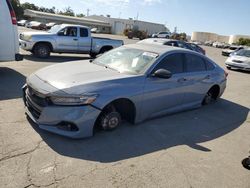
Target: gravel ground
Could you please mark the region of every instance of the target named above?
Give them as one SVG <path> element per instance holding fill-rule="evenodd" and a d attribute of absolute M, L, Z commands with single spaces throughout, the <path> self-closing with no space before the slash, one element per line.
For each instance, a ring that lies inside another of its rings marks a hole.
<path fill-rule="evenodd" d="M 250 117 L 249 113 L 250 103 L 250 73 L 235 71 L 229 71 L 227 91 L 217 103 L 194 110 L 180 113 L 152 120 L 135 126 L 124 124 L 114 132 L 100 132 L 90 139 L 75 140 L 69 139 L 40 130 L 33 124 L 26 119 L 22 98 L 21 87 L 25 82 L 26 76 L 43 67 L 54 64 L 77 60 L 88 59 L 88 55 L 54 54 L 50 59 L 42 61 L 22 51 L 25 55 L 24 61 L 0 63 L 0 187 L 100 187 L 214 187 L 250 187 L 250 172 L 242 167 L 241 162 L 243 158 L 247 157 L 250 147 L 249 137 L 250 133 Z M 208 56 L 224 67 L 225 57 L 221 56 L 221 49 L 204 47 Z M 127 43 L 133 43 L 138 40 L 128 40 L 121 36 L 105 35 L 96 35 L 122 39 Z"/>

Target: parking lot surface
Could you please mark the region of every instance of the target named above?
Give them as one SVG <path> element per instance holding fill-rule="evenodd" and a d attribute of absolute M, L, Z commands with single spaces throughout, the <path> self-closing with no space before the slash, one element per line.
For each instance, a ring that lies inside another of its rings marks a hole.
<path fill-rule="evenodd" d="M 223 96 L 216 103 L 197 109 L 155 119 L 136 125 L 124 124 L 113 132 L 99 132 L 93 137 L 88 139 L 74 140 L 55 135 L 38 129 L 36 125 L 28 121 L 24 113 L 21 88 L 27 76 L 40 68 L 50 65 L 71 61 L 89 59 L 88 55 L 62 54 L 52 54 L 51 58 L 45 60 L 37 59 L 27 52 L 21 51 L 25 54 L 23 62 L 10 62 L 0 63 L 0 187 L 109 187 L 244 187 L 250 187 L 250 172 L 242 167 L 241 162 L 249 154 L 250 148 L 250 117 L 249 113 L 250 103 L 250 74 L 242 71 L 229 71 L 227 88 Z M 209 47 L 204 47 L 208 56 L 224 68 L 225 57 L 221 56 L 221 49 Z M 133 43 L 138 40 L 129 40 L 122 36 L 104 35 L 96 35 L 108 37 L 123 39 L 125 43 Z"/>

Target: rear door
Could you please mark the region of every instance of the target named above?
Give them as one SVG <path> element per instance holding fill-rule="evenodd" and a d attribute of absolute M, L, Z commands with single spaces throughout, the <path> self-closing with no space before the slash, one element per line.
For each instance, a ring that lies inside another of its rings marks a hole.
<path fill-rule="evenodd" d="M 78 49 L 80 53 L 89 53 L 91 50 L 91 37 L 88 29 L 86 28 L 79 28 L 80 30 L 80 36 L 78 42 Z"/>
<path fill-rule="evenodd" d="M 197 104 L 201 103 L 203 99 L 211 84 L 211 71 L 207 71 L 207 69 L 206 60 L 202 57 L 198 55 L 189 53 L 185 53 L 185 71 L 186 73 L 183 82 L 185 93 L 183 100 L 183 103 L 186 104 L 192 103 Z"/>
<path fill-rule="evenodd" d="M 78 52 L 78 44 L 79 32 L 77 27 L 66 27 L 64 28 L 58 32 L 56 39 L 57 47 L 57 51 L 64 52 Z"/>
<path fill-rule="evenodd" d="M 12 61 L 16 59 L 17 56 L 18 58 L 19 48 L 18 36 L 17 27 L 17 22 L 14 10 L 9 0 L 1 0 L 0 3 L 0 37 L 1 45 L 3 45 L 0 49 L 0 61 Z"/>

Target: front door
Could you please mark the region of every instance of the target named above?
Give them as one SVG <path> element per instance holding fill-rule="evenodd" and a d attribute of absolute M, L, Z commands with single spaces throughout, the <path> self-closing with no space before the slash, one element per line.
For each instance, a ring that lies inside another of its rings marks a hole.
<path fill-rule="evenodd" d="M 57 47 L 57 51 L 62 52 L 77 52 L 78 50 L 78 37 L 79 33 L 77 29 L 79 29 L 76 27 L 66 27 L 58 32 L 56 39 Z"/>
<path fill-rule="evenodd" d="M 182 80 L 185 75 L 184 70 L 184 65 L 183 61 L 184 59 L 184 55 L 180 53 L 175 53 L 166 56 L 154 69 L 152 73 L 159 69 L 166 69 L 172 73 L 172 77 L 168 79 L 158 78 L 150 76 L 146 79 L 145 83 L 144 96 L 143 105 L 144 117 L 153 117 L 165 114 L 169 112 L 173 112 L 179 108 L 182 104 L 183 97 L 185 92 L 182 87 L 186 84 Z"/>

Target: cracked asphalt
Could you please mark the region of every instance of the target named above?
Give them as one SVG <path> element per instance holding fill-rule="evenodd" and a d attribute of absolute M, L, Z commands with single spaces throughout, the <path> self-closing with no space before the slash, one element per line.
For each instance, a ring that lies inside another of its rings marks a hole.
<path fill-rule="evenodd" d="M 250 133 L 250 118 L 249 114 L 250 102 L 250 73 L 235 71 L 229 71 L 228 82 L 226 92 L 219 101 L 211 105 L 197 109 L 155 119 L 136 125 L 124 124 L 115 131 L 111 132 L 99 132 L 93 138 L 78 140 L 72 140 L 40 130 L 30 121 L 25 117 L 21 89 L 27 76 L 38 69 L 52 64 L 89 58 L 85 55 L 55 54 L 49 59 L 42 61 L 33 57 L 28 53 L 22 52 L 26 54 L 23 62 L 10 62 L 0 63 L 0 187 L 6 188 L 27 187 L 110 187 L 190 187 L 231 187 L 250 188 L 250 172 L 242 167 L 241 160 L 248 156 L 250 149 L 249 137 Z M 222 50 L 204 46 L 208 55 L 223 67 L 226 58 L 220 55 Z M 125 39 L 125 43 L 132 43 L 137 41 Z M 118 38 L 120 36 L 110 36 Z"/>

